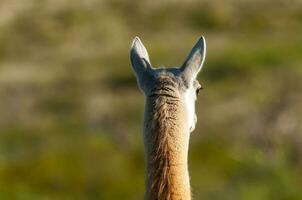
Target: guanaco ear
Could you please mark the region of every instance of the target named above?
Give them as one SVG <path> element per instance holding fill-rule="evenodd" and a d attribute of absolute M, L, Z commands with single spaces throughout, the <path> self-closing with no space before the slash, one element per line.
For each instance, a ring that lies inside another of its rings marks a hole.
<path fill-rule="evenodd" d="M 204 37 L 201 37 L 194 46 L 189 54 L 187 58 L 183 64 L 180 68 L 182 75 L 186 82 L 191 85 L 196 78 L 198 74 L 201 69 L 205 58 L 206 52 L 206 45 Z"/>
<path fill-rule="evenodd" d="M 139 38 L 137 37 L 135 37 L 132 43 L 130 50 L 130 60 L 134 71 L 138 80 L 142 79 L 145 74 L 149 71 L 150 71 L 152 67 L 151 66 L 148 53 L 146 49 Z"/>

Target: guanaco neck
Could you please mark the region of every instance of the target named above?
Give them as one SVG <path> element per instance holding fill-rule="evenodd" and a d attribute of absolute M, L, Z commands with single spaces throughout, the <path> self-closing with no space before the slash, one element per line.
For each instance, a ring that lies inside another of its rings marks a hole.
<path fill-rule="evenodd" d="M 182 101 L 177 97 L 164 92 L 164 93 L 154 94 L 146 98 L 145 106 L 144 127 L 145 165 L 146 163 L 146 187 L 145 200 L 190 200 L 191 196 L 189 179 L 187 161 L 189 138 L 189 130 L 186 130 L 186 118 Z"/>

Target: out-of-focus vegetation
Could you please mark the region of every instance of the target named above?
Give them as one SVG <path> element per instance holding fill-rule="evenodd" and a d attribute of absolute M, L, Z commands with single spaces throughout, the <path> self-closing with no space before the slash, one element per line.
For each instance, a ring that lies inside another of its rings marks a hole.
<path fill-rule="evenodd" d="M 238 199 L 251 200 L 302 200 L 302 21 L 302 1 L 260 0 L 228 1 L 208 0 L 202 1 L 192 0 L 188 1 L 174 0 L 164 1 L 84 0 L 0 0 L 0 200 L 49 200 L 100 199 L 104 200 L 125 199 L 134 200 L 143 199 L 144 185 L 143 147 L 140 129 L 142 120 L 143 98 L 137 87 L 128 59 L 128 48 L 135 34 L 140 36 L 148 49 L 154 66 L 162 65 L 171 66 L 180 65 L 199 36 L 204 35 L 207 41 L 207 58 L 199 79 L 205 87 L 197 102 L 198 125 L 191 137 L 189 160 L 193 199 L 230 200 Z"/>

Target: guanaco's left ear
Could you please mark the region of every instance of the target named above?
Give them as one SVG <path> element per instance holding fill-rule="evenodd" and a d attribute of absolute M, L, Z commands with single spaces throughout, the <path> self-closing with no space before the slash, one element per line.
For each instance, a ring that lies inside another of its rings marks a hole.
<path fill-rule="evenodd" d="M 132 66 L 138 80 L 139 80 L 143 79 L 144 75 L 150 71 L 152 67 L 151 66 L 148 53 L 145 47 L 141 41 L 138 37 L 135 37 L 132 43 L 130 50 L 130 58 Z"/>
<path fill-rule="evenodd" d="M 190 84 L 194 83 L 193 82 L 196 78 L 203 65 L 206 53 L 206 43 L 204 37 L 201 37 L 194 46 L 188 56 L 184 63 L 180 68 L 182 75 L 186 82 L 187 82 Z"/>

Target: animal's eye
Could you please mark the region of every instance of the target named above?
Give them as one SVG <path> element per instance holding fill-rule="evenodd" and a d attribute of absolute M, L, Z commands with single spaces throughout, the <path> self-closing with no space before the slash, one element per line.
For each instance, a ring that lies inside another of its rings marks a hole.
<path fill-rule="evenodd" d="M 198 95 L 200 91 L 200 90 L 204 89 L 200 86 L 196 89 L 196 95 Z"/>

